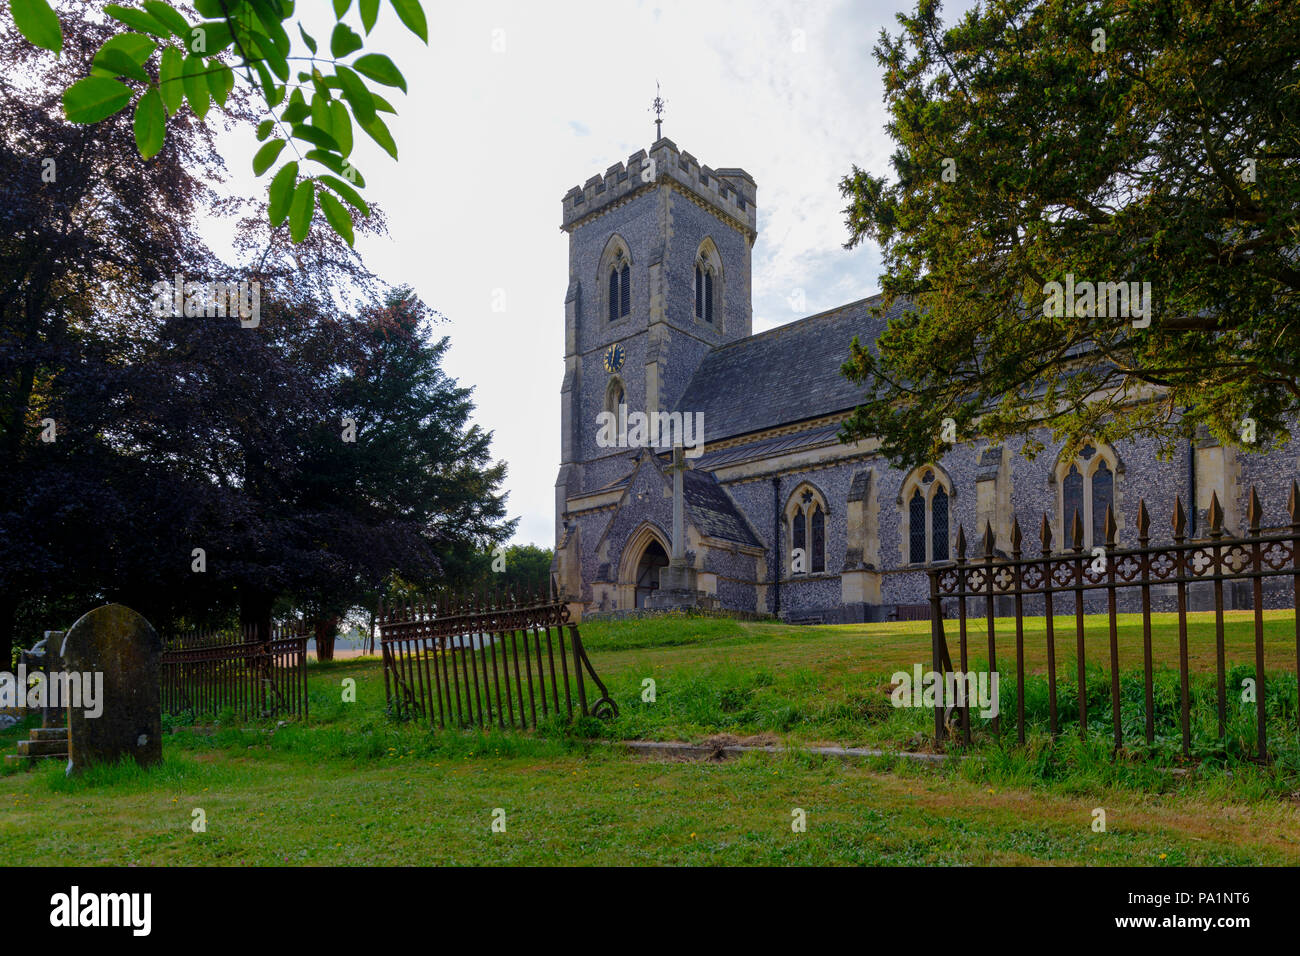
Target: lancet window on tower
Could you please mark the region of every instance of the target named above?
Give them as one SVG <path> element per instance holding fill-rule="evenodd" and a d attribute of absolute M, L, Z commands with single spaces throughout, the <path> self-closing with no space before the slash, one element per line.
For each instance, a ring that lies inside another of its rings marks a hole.
<path fill-rule="evenodd" d="M 630 310 L 630 267 L 620 249 L 611 265 L 608 278 L 608 319 L 612 321 L 628 316 Z"/>

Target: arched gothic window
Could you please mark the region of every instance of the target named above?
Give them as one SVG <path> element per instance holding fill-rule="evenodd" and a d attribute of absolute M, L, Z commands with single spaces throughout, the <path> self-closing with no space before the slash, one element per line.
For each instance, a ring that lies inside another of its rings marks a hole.
<path fill-rule="evenodd" d="M 631 256 L 628 246 L 621 236 L 614 234 L 608 240 L 599 262 L 598 271 L 598 283 L 605 299 L 608 322 L 612 322 L 626 317 L 630 314 L 631 298 Z"/>
<path fill-rule="evenodd" d="M 904 483 L 901 501 L 905 504 L 907 524 L 906 543 L 907 563 L 922 564 L 950 560 L 951 497 L 952 492 L 947 480 L 932 464 L 915 470 Z"/>
<path fill-rule="evenodd" d="M 791 551 L 787 564 L 788 572 L 793 575 L 808 573 L 823 573 L 826 568 L 826 521 L 827 509 L 820 493 L 806 482 L 794 491 L 786 505 L 786 518 L 790 533 Z"/>
<path fill-rule="evenodd" d="M 694 308 L 696 318 L 712 324 L 719 309 L 721 294 L 721 259 L 712 240 L 707 239 L 702 242 L 697 255 L 694 271 Z"/>
<path fill-rule="evenodd" d="M 611 322 L 628 315 L 630 311 L 630 269 L 629 265 L 620 252 L 616 257 L 610 268 L 608 287 L 608 315 Z"/>
<path fill-rule="evenodd" d="M 610 379 L 607 387 L 606 404 L 606 410 L 617 415 L 620 406 L 626 404 L 625 388 L 620 378 L 615 376 Z"/>
<path fill-rule="evenodd" d="M 1060 537 L 1066 550 L 1072 549 L 1076 543 L 1073 538 L 1074 514 L 1079 513 L 1084 539 L 1077 544 L 1085 550 L 1106 545 L 1105 520 L 1107 509 L 1115 507 L 1115 481 L 1118 464 L 1113 450 L 1106 446 L 1089 442 L 1083 446 L 1075 457 L 1058 461 L 1056 476 L 1060 486 L 1058 516 L 1062 533 Z"/>

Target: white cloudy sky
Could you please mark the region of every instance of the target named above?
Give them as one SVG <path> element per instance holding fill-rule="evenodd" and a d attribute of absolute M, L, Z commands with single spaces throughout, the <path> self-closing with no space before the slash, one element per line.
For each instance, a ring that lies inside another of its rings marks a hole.
<path fill-rule="evenodd" d="M 884 134 L 881 75 L 871 51 L 882 27 L 897 33 L 894 14 L 912 0 L 775 2 L 696 0 L 681 2 L 478 2 L 451 4 L 425 1 L 431 28 L 428 48 L 403 29 L 386 3 L 366 48 L 388 51 L 409 80 L 409 97 L 392 92 L 399 116 L 388 121 L 401 152 L 396 164 L 359 133 L 353 160 L 368 180 L 367 197 L 381 204 L 389 217 L 390 237 L 358 242 L 368 264 L 390 284 L 411 284 L 428 304 L 448 317 L 449 373 L 475 388 L 476 420 L 494 433 L 495 456 L 508 462 L 509 514 L 521 517 L 515 541 L 552 545 L 553 489 L 559 461 L 559 388 L 563 371 L 563 300 L 567 283 L 567 238 L 559 229 L 563 193 L 654 141 L 651 105 L 657 79 L 667 102 L 663 134 L 713 168 L 742 166 L 758 183 L 759 236 L 754 251 L 754 329 L 758 331 L 877 292 L 880 266 L 876 248 L 843 249 L 846 234 L 837 184 L 853 163 L 883 173 L 893 146 Z M 254 142 L 232 136 L 224 148 L 234 173 L 229 188 L 265 189 L 248 172 Z M 326 0 L 305 0 L 298 5 L 326 38 L 333 20 Z M 492 312 L 494 290 L 504 290 L 506 311 Z M 791 309 L 797 290 L 803 290 L 803 308 Z"/>

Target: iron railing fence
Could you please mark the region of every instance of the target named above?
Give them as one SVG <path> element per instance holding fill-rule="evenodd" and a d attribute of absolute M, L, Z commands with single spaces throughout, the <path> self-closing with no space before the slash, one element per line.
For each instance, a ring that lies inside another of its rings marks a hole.
<path fill-rule="evenodd" d="M 308 714 L 306 651 L 308 636 L 286 628 L 273 629 L 266 640 L 261 639 L 252 626 L 235 630 L 199 631 L 166 637 L 162 659 L 162 712 L 172 715 L 187 712 L 215 716 L 229 708 L 241 719 L 291 715 L 306 718 Z"/>
<path fill-rule="evenodd" d="M 998 672 L 994 602 L 1011 597 L 1014 607 L 1017 738 L 1025 741 L 1025 599 L 1040 603 L 1044 611 L 1050 734 L 1059 733 L 1055 614 L 1072 602 L 1079 734 L 1088 736 L 1084 595 L 1099 591 L 1105 595 L 1109 632 L 1109 674 L 1112 734 L 1115 749 L 1124 747 L 1116 595 L 1127 588 L 1139 590 L 1143 641 L 1144 740 L 1153 745 L 1156 736 L 1153 673 L 1156 654 L 1152 634 L 1152 588 L 1171 585 L 1176 589 L 1179 687 L 1178 706 L 1182 751 L 1187 756 L 1192 746 L 1188 636 L 1188 590 L 1190 586 L 1211 584 L 1215 617 L 1218 738 L 1224 740 L 1228 723 L 1224 583 L 1247 584 L 1251 594 L 1255 696 L 1255 757 L 1267 761 L 1264 598 L 1265 581 L 1290 579 L 1289 595 L 1295 634 L 1295 667 L 1300 688 L 1300 560 L 1300 485 L 1293 481 L 1287 508 L 1291 526 L 1267 533 L 1261 528 L 1262 506 L 1254 487 L 1250 490 L 1246 537 L 1228 537 L 1223 526 L 1223 510 L 1215 494 L 1210 503 L 1208 540 L 1188 541 L 1187 520 L 1180 498 L 1174 502 L 1172 544 L 1153 545 L 1150 540 L 1150 519 L 1144 500 L 1138 503 L 1136 548 L 1117 548 L 1114 510 L 1106 509 L 1104 550 L 1084 551 L 1082 518 L 1076 510 L 1072 523 L 1073 548 L 1053 554 L 1050 526 L 1044 514 L 1040 534 L 1041 555 L 1035 557 L 1022 555 L 1019 521 L 1012 522 L 1010 557 L 995 557 L 992 528 L 986 524 L 982 559 L 967 560 L 964 529 L 958 528 L 955 561 L 929 569 L 933 671 L 940 676 L 954 671 L 945 633 L 943 600 L 956 598 L 960 675 L 968 675 L 971 637 L 967 601 L 983 601 L 989 672 Z M 947 699 L 940 685 L 934 712 L 935 738 L 942 741 L 948 734 L 946 717 L 960 715 L 960 735 L 968 746 L 971 741 L 969 685 L 955 680 Z M 1000 716 L 991 720 L 993 732 L 1000 733 Z"/>
<path fill-rule="evenodd" d="M 377 617 L 389 710 L 396 718 L 416 718 L 445 727 L 537 727 L 538 720 L 561 714 L 571 720 L 576 712 L 603 718 L 617 717 L 618 708 L 592 666 L 566 603 L 539 595 L 457 595 L 445 592 L 378 609 Z M 587 679 L 600 694 L 595 703 L 588 702 Z"/>

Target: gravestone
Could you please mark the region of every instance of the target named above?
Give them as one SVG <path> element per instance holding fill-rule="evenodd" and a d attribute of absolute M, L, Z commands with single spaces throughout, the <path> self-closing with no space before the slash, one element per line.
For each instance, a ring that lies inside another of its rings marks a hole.
<path fill-rule="evenodd" d="M 20 651 L 20 662 L 25 665 L 29 676 L 37 672 L 43 673 L 48 683 L 51 675 L 63 670 L 58 656 L 64 635 L 63 631 L 45 631 L 44 638 L 30 649 Z M 49 705 L 42 708 L 42 728 L 62 728 L 66 733 L 66 711 L 64 707 Z"/>
<path fill-rule="evenodd" d="M 142 615 L 122 605 L 105 605 L 84 615 L 67 631 L 60 654 L 63 669 L 71 673 L 103 673 L 102 712 L 98 717 L 89 717 L 84 709 L 68 708 L 69 743 L 69 775 L 94 764 L 111 763 L 128 756 L 144 767 L 161 762 L 161 706 L 160 695 L 162 639 Z"/>

